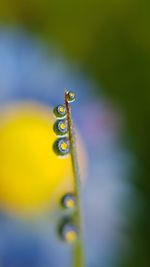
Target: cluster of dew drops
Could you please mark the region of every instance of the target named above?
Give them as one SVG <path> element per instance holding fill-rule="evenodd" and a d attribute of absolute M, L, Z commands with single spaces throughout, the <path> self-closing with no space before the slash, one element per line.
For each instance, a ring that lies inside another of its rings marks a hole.
<path fill-rule="evenodd" d="M 59 105 L 54 108 L 54 113 L 56 118 L 56 122 L 54 124 L 54 131 L 57 135 L 57 139 L 54 144 L 54 150 L 56 154 L 63 157 L 64 156 L 68 155 L 70 152 L 70 144 L 68 136 L 68 126 L 66 106 L 64 105 Z M 73 216 L 68 216 L 68 215 L 64 217 L 59 225 L 58 230 L 59 235 L 63 241 L 68 242 L 66 243 L 71 243 L 77 240 L 78 234 L 78 228 L 74 222 Z M 76 197 L 74 193 L 70 192 L 64 195 L 61 199 L 61 205 L 65 210 L 70 211 L 74 210 L 76 206 Z M 67 91 L 66 93 L 67 95 L 67 99 L 68 103 L 76 101 L 75 100 L 75 93 L 71 91 Z"/>

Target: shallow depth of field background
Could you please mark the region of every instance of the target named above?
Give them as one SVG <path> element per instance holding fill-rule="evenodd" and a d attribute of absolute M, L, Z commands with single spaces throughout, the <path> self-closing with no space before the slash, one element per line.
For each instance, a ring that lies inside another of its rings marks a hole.
<path fill-rule="evenodd" d="M 148 267 L 150 263 L 149 247 L 150 243 L 150 215 L 149 211 L 150 199 L 150 167 L 149 162 L 150 140 L 149 120 L 150 112 L 150 38 L 149 30 L 150 24 L 150 1 L 121 0 L 91 1 L 42 1 L 26 0 L 18 1 L 0 0 L 0 94 L 1 114 L 0 125 L 2 129 L 0 177 L 0 197 L 1 205 L 0 230 L 0 263 L 2 267 L 47 266 L 69 266 L 69 256 L 71 252 L 66 244 L 62 244 L 56 233 L 55 224 L 64 215 L 62 210 L 51 215 L 51 208 L 67 188 L 72 188 L 66 177 L 70 177 L 69 161 L 58 170 L 59 163 L 54 157 L 51 150 L 51 157 L 46 156 L 48 137 L 47 132 L 48 122 L 52 127 L 54 119 L 48 110 L 63 101 L 63 93 L 66 86 L 77 93 L 77 100 L 73 107 L 73 115 L 80 136 L 79 153 L 79 159 L 84 178 L 83 193 L 85 228 L 85 239 L 87 254 L 87 267 Z M 19 217 L 21 212 L 25 218 L 27 209 L 31 211 L 31 226 Z M 14 128 L 9 120 L 9 113 L 16 121 Z M 42 209 L 39 217 L 35 218 L 36 209 Z M 3 181 L 3 173 L 6 164 L 6 172 L 7 180 Z M 55 179 L 56 183 L 52 185 L 47 178 Z M 24 192 L 21 193 L 21 178 L 24 184 Z M 30 184 L 33 177 L 38 179 L 37 188 L 35 180 Z M 50 133 L 51 142 L 50 147 L 55 137 Z M 49 160 L 53 159 L 53 163 L 47 168 Z M 36 127 L 30 132 L 31 124 Z M 8 122 L 8 126 L 3 126 L 4 121 Z M 29 184 L 35 188 L 28 190 Z M 64 181 L 60 180 L 62 172 Z M 51 190 L 45 190 L 51 185 Z M 25 196 L 30 192 L 30 198 Z M 17 140 L 16 133 L 21 139 Z M 18 128 L 23 131 L 18 133 Z M 18 110 L 18 116 L 14 111 Z M 66 175 L 66 165 L 68 169 Z M 26 151 L 25 155 L 22 150 Z"/>

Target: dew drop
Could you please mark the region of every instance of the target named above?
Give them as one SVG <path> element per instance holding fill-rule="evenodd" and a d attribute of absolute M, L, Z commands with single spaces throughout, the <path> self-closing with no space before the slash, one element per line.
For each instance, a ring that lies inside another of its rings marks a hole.
<path fill-rule="evenodd" d="M 75 93 L 71 91 L 68 91 L 67 94 L 68 102 L 74 102 L 75 100 Z"/>
<path fill-rule="evenodd" d="M 54 130 L 57 135 L 64 135 L 68 132 L 68 128 L 67 121 L 65 120 L 60 120 L 56 121 L 56 122 L 54 126 Z"/>
<path fill-rule="evenodd" d="M 54 108 L 54 113 L 57 118 L 62 118 L 66 116 L 66 109 L 64 105 L 58 105 L 58 106 Z"/>
<path fill-rule="evenodd" d="M 74 194 L 72 193 L 68 193 L 64 195 L 61 201 L 61 202 L 63 206 L 64 207 L 70 209 L 74 208 L 76 204 L 76 198 Z"/>
<path fill-rule="evenodd" d="M 68 221 L 68 222 L 62 224 L 59 230 L 59 233 L 62 240 L 68 243 L 72 243 L 76 241 L 78 237 L 78 228 L 72 223 Z"/>
<path fill-rule="evenodd" d="M 54 144 L 54 149 L 56 153 L 63 156 L 63 155 L 67 155 L 70 151 L 70 144 L 68 138 L 59 138 L 59 140 L 58 138 Z"/>

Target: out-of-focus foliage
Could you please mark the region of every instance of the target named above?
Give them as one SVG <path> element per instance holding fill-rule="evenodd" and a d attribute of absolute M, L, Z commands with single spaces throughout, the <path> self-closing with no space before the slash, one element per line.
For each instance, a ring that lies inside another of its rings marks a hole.
<path fill-rule="evenodd" d="M 64 52 L 68 56 L 81 63 L 83 68 L 93 75 L 104 88 L 104 93 L 113 99 L 121 108 L 126 120 L 126 132 L 127 142 L 136 155 L 138 160 L 138 165 L 137 174 L 133 180 L 136 185 L 139 198 L 142 202 L 141 217 L 133 222 L 134 229 L 129 235 L 133 234 L 133 251 L 131 259 L 126 266 L 147 267 L 150 261 L 149 251 L 150 233 L 149 227 L 150 223 L 149 207 L 150 199 L 150 184 L 149 180 L 150 174 L 149 156 L 150 146 L 150 129 L 149 125 L 150 109 L 150 40 L 149 34 L 150 20 L 150 2 L 147 0 L 140 1 L 136 0 L 131 0 L 113 1 L 109 0 L 101 1 L 97 0 L 89 1 L 72 1 L 24 0 L 20 1 L 16 0 L 1 0 L 0 17 L 1 22 L 18 24 L 27 27 L 27 29 L 38 34 L 48 41 L 54 41 Z"/>

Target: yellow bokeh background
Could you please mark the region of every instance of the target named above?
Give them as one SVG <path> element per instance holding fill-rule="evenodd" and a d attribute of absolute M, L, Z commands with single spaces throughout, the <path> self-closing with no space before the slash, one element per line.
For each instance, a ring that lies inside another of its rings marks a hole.
<path fill-rule="evenodd" d="M 63 194 L 73 190 L 73 176 L 70 155 L 62 158 L 55 154 L 53 150 L 53 144 L 57 137 L 53 130 L 53 126 L 56 119 L 53 114 L 52 109 L 44 107 L 38 104 L 28 103 L 19 103 L 3 109 L 2 108 L 0 124 L 0 145 L 1 149 L 0 160 L 0 198 L 1 208 L 5 209 L 6 211 L 18 214 L 37 214 L 46 209 L 52 210 L 51 209 L 55 208 L 60 199 Z M 83 173 L 84 165 L 84 153 L 80 145 L 80 151 L 82 163 L 81 166 L 81 173 Z"/>

